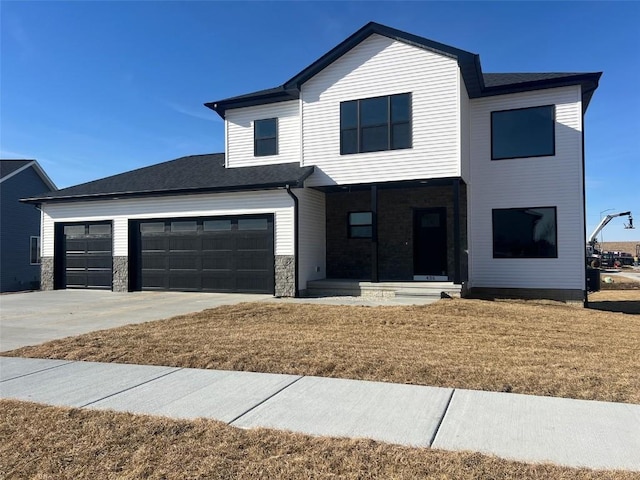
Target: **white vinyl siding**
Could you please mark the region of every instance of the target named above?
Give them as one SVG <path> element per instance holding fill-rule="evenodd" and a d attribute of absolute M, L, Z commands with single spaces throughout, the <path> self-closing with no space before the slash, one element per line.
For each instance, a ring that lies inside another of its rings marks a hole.
<path fill-rule="evenodd" d="M 42 246 L 43 256 L 53 256 L 54 222 L 98 221 L 103 220 L 113 221 L 113 256 L 128 256 L 128 219 L 142 219 L 257 214 L 274 213 L 275 255 L 294 255 L 293 201 L 284 190 L 273 191 L 206 194 L 183 196 L 170 196 L 70 203 L 62 204 L 43 204 Z"/>
<path fill-rule="evenodd" d="M 460 120 L 460 175 L 465 182 L 469 182 L 470 156 L 470 102 L 466 88 L 461 74 L 459 72 L 458 79 L 459 88 Z"/>
<path fill-rule="evenodd" d="M 471 158 L 469 200 L 470 279 L 472 287 L 578 289 L 583 290 L 585 285 L 583 180 L 582 165 L 582 111 L 580 86 L 566 87 L 471 100 Z M 558 259 L 493 259 L 492 209 L 532 207 L 557 207 Z M 554 156 L 491 161 L 491 112 L 495 111 L 536 106 L 556 105 L 555 133 L 556 151 Z"/>
<path fill-rule="evenodd" d="M 460 151 L 459 142 L 460 122 L 458 104 L 458 65 L 454 59 L 378 35 L 372 35 L 305 83 L 301 89 L 303 124 L 303 165 L 317 165 L 316 171 L 307 182 L 309 186 L 460 176 Z M 347 155 L 340 155 L 340 102 L 402 93 L 412 93 L 412 148 Z"/>
<path fill-rule="evenodd" d="M 227 139 L 226 164 L 229 168 L 237 167 L 300 162 L 300 152 L 299 143 L 300 139 L 299 102 L 295 100 L 291 101 L 227 110 L 225 117 L 225 130 Z M 254 156 L 254 120 L 266 119 L 277 118 L 277 128 L 278 132 L 277 145 L 277 155 L 259 156 Z"/>
<path fill-rule="evenodd" d="M 299 272 L 298 287 L 302 290 L 306 289 L 308 281 L 326 278 L 326 234 L 325 197 L 324 193 L 310 189 L 298 189 L 291 191 L 299 198 Z"/>

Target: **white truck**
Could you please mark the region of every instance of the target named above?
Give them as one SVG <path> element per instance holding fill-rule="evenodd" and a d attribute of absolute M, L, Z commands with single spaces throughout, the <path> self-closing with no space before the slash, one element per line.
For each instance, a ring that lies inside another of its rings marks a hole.
<path fill-rule="evenodd" d="M 592 233 L 587 240 L 586 249 L 586 259 L 587 265 L 597 268 L 601 265 L 603 261 L 608 264 L 603 266 L 614 266 L 616 261 L 619 261 L 622 265 L 622 261 L 613 255 L 603 255 L 603 253 L 612 253 L 610 252 L 602 252 L 597 241 L 597 236 L 607 224 L 615 218 L 622 216 L 628 216 L 628 223 L 623 225 L 625 229 L 634 229 L 632 213 L 628 211 L 608 215 L 604 217 Z"/>

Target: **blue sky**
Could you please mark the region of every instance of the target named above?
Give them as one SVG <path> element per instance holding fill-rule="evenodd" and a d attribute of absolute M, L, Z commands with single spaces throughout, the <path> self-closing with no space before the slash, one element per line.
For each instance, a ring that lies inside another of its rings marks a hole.
<path fill-rule="evenodd" d="M 640 2 L 352 2 L 230 2 L 1 2 L 0 157 L 5 158 L 36 158 L 60 188 L 186 155 L 224 151 L 223 122 L 202 103 L 279 85 L 371 20 L 479 54 L 484 72 L 595 71 L 605 72 L 586 115 L 587 201 L 588 231 L 596 227 L 603 209 L 632 210 L 640 220 L 640 99 L 638 80 L 640 76 Z M 640 240 L 640 230 L 623 230 L 623 219 L 617 219 L 604 230 L 604 240 Z"/>

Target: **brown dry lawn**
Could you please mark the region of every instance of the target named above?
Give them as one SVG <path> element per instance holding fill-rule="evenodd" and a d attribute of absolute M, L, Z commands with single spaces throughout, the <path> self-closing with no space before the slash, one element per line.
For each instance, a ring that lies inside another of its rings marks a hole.
<path fill-rule="evenodd" d="M 623 288 L 620 290 L 611 288 L 609 284 L 599 292 L 589 294 L 589 308 L 605 311 L 640 315 L 640 282 L 635 282 L 631 283 L 621 283 L 615 284 L 617 288 Z"/>
<path fill-rule="evenodd" d="M 185 479 L 189 478 L 228 479 L 365 479 L 369 478 L 400 479 L 513 479 L 638 479 L 637 473 L 566 468 L 545 464 L 527 464 L 469 452 L 451 452 L 395 446 L 368 440 L 321 438 L 270 430 L 242 430 L 211 420 L 184 421 L 130 414 L 52 407 L 23 402 L 0 400 L 0 477 L 7 480 L 31 478 L 40 479 Z"/>
<path fill-rule="evenodd" d="M 221 307 L 170 319 L 100 331 L 12 351 L 5 355 L 111 362 L 136 363 L 173 366 L 312 375 L 555 396 L 621 402 L 640 403 L 640 316 L 594 310 L 554 303 L 498 302 L 452 299 L 425 306 L 399 307 L 369 307 L 282 303 L 252 303 Z M 594 302 L 615 299 L 637 305 L 640 301 L 640 291 L 602 292 L 593 296 Z"/>

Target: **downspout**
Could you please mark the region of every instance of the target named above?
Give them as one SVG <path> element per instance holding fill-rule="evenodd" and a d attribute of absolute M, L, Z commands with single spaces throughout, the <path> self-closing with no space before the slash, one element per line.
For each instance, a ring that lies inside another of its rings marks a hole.
<path fill-rule="evenodd" d="M 298 286 L 299 274 L 299 208 L 299 200 L 296 196 L 291 190 L 290 185 L 287 184 L 285 187 L 288 195 L 293 199 L 294 205 L 294 277 L 294 297 L 297 298 L 299 297 L 299 290 Z"/>
<path fill-rule="evenodd" d="M 587 236 L 586 215 L 586 173 L 585 150 L 585 120 L 584 122 L 585 114 L 584 108 L 582 111 L 582 140 L 581 138 L 582 146 L 582 182 L 583 180 L 582 191 L 583 217 L 583 238 L 582 247 L 583 267 L 585 271 L 584 296 L 583 305 L 586 309 L 589 305 L 588 296 L 588 282 L 586 268 L 586 259 L 585 244 Z"/>

